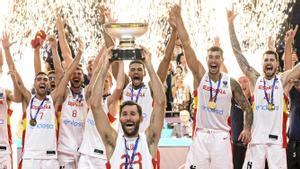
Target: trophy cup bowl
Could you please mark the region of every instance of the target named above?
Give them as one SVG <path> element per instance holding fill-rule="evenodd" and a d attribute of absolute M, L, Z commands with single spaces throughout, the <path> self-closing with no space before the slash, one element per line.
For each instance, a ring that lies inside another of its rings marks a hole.
<path fill-rule="evenodd" d="M 112 56 L 111 60 L 138 60 L 142 59 L 141 48 L 135 44 L 135 37 L 138 37 L 143 35 L 147 31 L 148 25 L 147 23 L 108 23 L 104 25 L 104 27 L 105 31 L 112 37 L 119 39 L 119 43 L 112 51 Z"/>

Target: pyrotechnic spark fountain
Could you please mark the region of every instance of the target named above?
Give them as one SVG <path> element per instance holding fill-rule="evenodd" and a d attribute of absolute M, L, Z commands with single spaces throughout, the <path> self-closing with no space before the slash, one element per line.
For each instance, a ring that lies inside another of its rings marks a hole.
<path fill-rule="evenodd" d="M 92 0 L 78 0 L 74 1 L 58 0 L 18 0 L 10 9 L 9 14 L 6 20 L 6 29 L 10 31 L 13 39 L 17 43 L 12 50 L 16 59 L 16 56 L 23 57 L 22 53 L 27 45 L 28 46 L 36 31 L 43 29 L 49 34 L 53 33 L 54 27 L 55 12 L 57 8 L 61 8 L 61 13 L 71 27 L 75 36 L 82 37 L 86 45 L 85 57 L 89 57 L 95 55 L 103 41 L 99 24 L 96 18 L 96 5 L 99 3 L 105 4 L 111 8 L 113 16 L 120 21 L 141 22 L 145 21 L 149 23 L 149 28 L 147 34 L 137 40 L 141 44 L 149 48 L 157 56 L 162 56 L 163 51 L 157 49 L 164 49 L 168 33 L 169 27 L 167 22 L 168 12 L 171 5 L 178 2 L 178 0 L 161 0 L 157 1 L 141 0 L 106 0 L 97 2 Z M 239 14 L 235 22 L 237 33 L 244 52 L 251 53 L 265 49 L 267 36 L 274 36 L 278 33 L 281 24 L 288 15 L 283 11 L 288 10 L 286 5 L 294 0 L 263 0 L 265 1 L 252 0 L 181 0 L 182 8 L 182 13 L 186 27 L 190 35 L 193 46 L 199 55 L 204 54 L 206 49 L 211 46 L 213 37 L 217 35 L 220 36 L 222 45 L 225 50 L 225 54 L 231 53 L 231 48 L 227 46 L 229 41 L 227 36 L 226 9 L 230 4 L 234 4 L 236 10 Z"/>

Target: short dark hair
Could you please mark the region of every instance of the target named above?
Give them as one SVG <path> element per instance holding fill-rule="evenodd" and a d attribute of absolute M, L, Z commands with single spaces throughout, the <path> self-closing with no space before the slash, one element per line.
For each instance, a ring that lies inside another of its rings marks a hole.
<path fill-rule="evenodd" d="M 222 57 L 223 57 L 223 52 L 222 48 L 221 48 L 217 46 L 214 46 L 210 47 L 207 51 L 207 52 L 211 51 L 212 52 L 219 51 L 220 52 Z"/>
<path fill-rule="evenodd" d="M 277 62 L 278 60 L 279 62 L 279 56 L 277 52 L 272 50 L 268 50 L 264 52 L 263 55 L 263 56 L 266 55 L 274 55 Z"/>
<path fill-rule="evenodd" d="M 48 77 L 47 73 L 43 72 L 39 72 L 35 75 L 35 79 L 40 75 L 44 75 Z"/>
<path fill-rule="evenodd" d="M 140 105 L 133 101 L 129 100 L 128 101 L 124 101 L 120 106 L 120 111 L 119 112 L 121 113 L 124 107 L 127 106 L 134 106 L 134 104 L 137 108 L 137 110 L 140 116 L 142 115 L 142 107 Z"/>
<path fill-rule="evenodd" d="M 182 52 L 180 53 L 176 56 L 176 64 L 179 65 L 180 64 L 180 60 L 183 55 L 184 57 L 184 53 Z"/>
<path fill-rule="evenodd" d="M 140 60 L 132 60 L 129 65 L 129 66 L 135 63 L 140 64 L 144 65 L 143 66 L 144 69 L 145 67 L 144 63 Z"/>
<path fill-rule="evenodd" d="M 50 70 L 49 72 L 48 70 L 47 76 L 49 76 L 51 74 L 55 74 L 55 70 Z"/>

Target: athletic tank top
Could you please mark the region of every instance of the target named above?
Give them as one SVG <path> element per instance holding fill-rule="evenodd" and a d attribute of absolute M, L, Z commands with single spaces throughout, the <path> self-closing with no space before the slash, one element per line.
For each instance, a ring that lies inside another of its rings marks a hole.
<path fill-rule="evenodd" d="M 62 105 L 62 110 L 61 110 L 59 131 L 58 144 L 58 151 L 70 154 L 76 154 L 81 144 L 83 136 L 84 128 L 84 121 L 87 113 L 88 107 L 85 98 L 84 90 L 82 89 L 79 95 L 75 95 L 75 99 L 69 87 L 67 90 L 67 97 Z"/>
<path fill-rule="evenodd" d="M 209 77 L 207 72 L 203 77 L 198 88 L 198 103 L 196 117 L 196 126 L 197 128 L 206 129 L 211 129 L 228 131 L 230 130 L 230 126 L 229 126 L 227 121 L 229 116 L 230 116 L 231 104 L 232 94 L 230 81 L 230 77 L 226 74 L 222 73 L 221 80 L 220 78 L 219 91 L 217 97 L 216 103 L 217 105 L 215 109 L 210 109 L 208 105 L 210 97 L 210 82 Z M 212 83 L 212 97 L 214 97 L 216 93 L 218 82 L 211 81 Z"/>
<path fill-rule="evenodd" d="M 139 138 L 130 138 L 126 138 L 127 142 L 126 140 L 127 154 L 126 152 L 125 143 L 125 139 L 122 133 L 118 135 L 115 149 L 109 161 L 106 166 L 107 166 L 107 169 L 125 169 L 126 163 L 126 157 L 130 156 L 129 157 L 129 159 L 127 158 L 128 163 L 130 158 L 131 160 L 134 149 L 135 149 L 136 149 L 132 164 L 133 169 L 154 169 L 156 168 L 156 164 L 149 151 L 148 146 L 147 139 L 145 133 L 139 133 Z M 139 139 L 137 143 L 137 147 L 135 148 L 136 142 L 137 139 Z M 128 164 L 128 168 L 130 168 L 129 166 Z"/>
<path fill-rule="evenodd" d="M 90 108 L 85 122 L 85 127 L 83 136 L 83 140 L 79 150 L 80 153 L 98 158 L 105 159 L 107 158 L 105 152 L 105 147 L 102 140 L 100 135 L 96 127 L 94 117 L 92 112 Z M 106 114 L 108 112 L 107 99 L 105 99 L 102 104 L 103 104 L 103 108 Z"/>
<path fill-rule="evenodd" d="M 144 132 L 149 125 L 150 125 L 150 121 L 153 108 L 152 106 L 153 102 L 152 95 L 151 97 L 151 92 L 150 88 L 148 84 L 144 84 L 142 88 L 136 89 L 136 90 L 132 88 L 132 84 L 130 82 L 123 91 L 123 94 L 122 101 L 126 101 L 131 100 L 137 102 L 142 108 L 143 121 L 140 125 L 139 132 Z M 121 127 L 119 127 L 119 132 L 121 129 Z"/>
<path fill-rule="evenodd" d="M 8 106 L 6 98 L 5 90 L 2 88 L 0 88 L 0 134 L 0 154 L 7 154 L 11 153 L 10 145 L 11 143 L 10 124 L 10 115 L 8 110 Z"/>
<path fill-rule="evenodd" d="M 57 125 L 55 110 L 53 101 L 50 95 L 47 95 L 45 100 L 42 105 L 43 100 L 39 100 L 33 96 L 30 101 L 27 108 L 25 113 L 23 116 L 23 125 L 26 130 L 22 132 L 25 136 L 23 139 L 23 159 L 50 159 L 57 158 L 57 137 L 56 133 Z M 31 116 L 33 117 L 37 116 L 36 120 L 37 122 L 35 126 L 30 125 Z M 40 106 L 40 110 L 36 116 L 36 113 Z"/>
<path fill-rule="evenodd" d="M 256 144 L 264 144 L 268 143 L 277 144 L 283 144 L 283 132 L 284 134 L 283 127 L 284 119 L 283 121 L 284 107 L 284 92 L 282 84 L 280 78 L 275 76 L 272 80 L 265 79 L 265 86 L 264 83 L 264 78 L 265 77 L 261 76 L 257 79 L 254 90 L 253 111 L 253 115 L 252 136 L 251 143 Z M 271 100 L 271 93 L 274 79 L 276 77 L 277 79 L 274 86 L 273 101 L 275 106 L 275 110 L 268 110 L 268 103 L 266 99 L 264 89 L 266 90 L 267 95 Z"/>

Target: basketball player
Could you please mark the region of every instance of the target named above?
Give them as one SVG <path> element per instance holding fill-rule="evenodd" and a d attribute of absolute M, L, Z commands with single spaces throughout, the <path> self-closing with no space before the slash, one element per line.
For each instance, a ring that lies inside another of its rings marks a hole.
<path fill-rule="evenodd" d="M 0 140 L 0 169 L 4 168 L 7 169 L 11 169 L 13 168 L 12 149 L 11 150 L 12 139 L 10 121 L 11 116 L 13 111 L 10 108 L 10 104 L 13 100 L 15 102 L 19 102 L 21 101 L 21 97 L 16 95 L 18 94 L 7 89 L 0 87 Z M 9 69 L 13 69 L 14 65 L 10 54 L 9 49 L 11 45 L 9 41 L 9 37 L 8 34 L 4 33 L 3 35 L 2 42 L 3 48 L 5 53 L 6 61 L 12 65 Z M 2 59 L 2 51 L 0 47 L 0 56 Z"/>
<path fill-rule="evenodd" d="M 266 158 L 270 169 L 287 168 L 285 148 L 286 146 L 286 130 L 285 132 L 287 114 L 286 113 L 286 108 L 284 94 L 285 89 L 291 79 L 298 79 L 300 76 L 300 63 L 290 70 L 286 71 L 279 75 L 275 75 L 279 64 L 278 54 L 273 51 L 266 51 L 263 55 L 262 65 L 263 67 L 263 75 L 260 75 L 254 68 L 250 66 L 244 55 L 241 53 L 241 49 L 238 40 L 236 36 L 233 22 L 236 15 L 233 10 L 227 12 L 231 42 L 235 56 L 242 71 L 248 78 L 250 80 L 251 92 L 254 96 L 253 106 L 254 110 L 254 117 L 252 129 L 252 139 L 248 146 L 244 163 L 243 168 L 251 168 L 264 169 Z"/>
<path fill-rule="evenodd" d="M 47 74 L 41 72 L 37 74 L 34 81 L 35 95 L 31 95 L 31 93 L 25 88 L 23 83 L 17 72 L 13 73 L 14 78 L 17 80 L 17 84 L 15 90 L 21 93 L 22 97 L 22 105 L 24 113 L 23 116 L 24 129 L 23 134 L 22 160 L 18 168 L 31 169 L 45 169 L 60 168 L 57 159 L 57 115 L 55 111 L 58 109 L 60 103 L 59 99 L 66 89 L 66 87 L 72 72 L 76 69 L 81 57 L 83 48 L 82 44 L 80 42 L 80 47 L 77 55 L 69 68 L 66 72 L 58 87 L 48 96 L 49 80 Z"/>
<path fill-rule="evenodd" d="M 144 120 L 141 122 L 140 129 L 141 132 L 145 130 L 149 125 L 151 120 L 150 120 L 152 109 L 152 105 L 153 101 L 152 96 L 153 95 L 152 88 L 149 84 L 144 82 L 144 78 L 146 75 L 146 71 L 142 61 L 138 60 L 135 60 L 129 63 L 129 73 L 125 77 L 125 82 L 123 87 L 122 100 L 123 101 L 131 100 L 137 102 L 141 106 L 143 110 L 142 114 Z M 162 60 L 157 70 L 157 74 L 161 81 L 164 82 L 167 76 L 169 64 L 171 60 L 173 53 L 174 48 L 177 35 L 176 29 L 172 26 L 172 33 L 168 44 L 165 51 L 165 56 Z M 109 35 L 104 31 L 104 35 L 106 46 L 109 47 L 114 46 L 114 43 Z M 115 78 L 117 77 L 117 73 L 119 69 L 117 64 L 112 63 L 112 72 Z M 110 10 L 102 7 L 102 12 L 103 18 L 107 17 L 103 15 L 110 15 L 107 14 L 107 10 Z"/>
<path fill-rule="evenodd" d="M 79 150 L 80 154 L 81 153 L 79 161 L 78 168 L 83 169 L 91 169 L 104 168 L 107 161 L 104 144 L 97 130 L 96 125 L 92 111 L 89 109 L 87 117 L 85 123 L 85 127 L 83 136 L 83 140 Z M 103 105 L 104 110 L 109 120 L 111 126 L 117 126 L 116 119 L 115 117 L 118 111 L 119 105 L 119 99 L 123 90 L 124 80 L 123 62 L 118 62 L 118 64 L 122 64 L 118 67 L 120 67 L 117 79 L 116 87 L 111 95 L 110 91 L 112 86 L 112 74 L 108 73 L 105 79 L 104 84 L 102 95 Z M 96 69 L 91 77 L 91 83 L 87 88 L 89 95 L 89 89 L 92 89 L 93 86 L 101 67 L 104 64 L 97 64 Z"/>
<path fill-rule="evenodd" d="M 124 101 L 120 108 L 120 122 L 124 132 L 124 134 L 119 134 L 110 126 L 105 114 L 102 103 L 102 97 L 98 97 L 98 91 L 102 92 L 104 80 L 106 76 L 109 65 L 108 54 L 111 55 L 111 52 L 107 53 L 104 61 L 102 70 L 100 72 L 95 86 L 92 92 L 91 101 L 91 107 L 96 122 L 96 126 L 105 146 L 107 159 L 108 159 L 107 168 L 123 168 L 121 169 L 130 168 L 155 168 L 156 166 L 155 160 L 157 151 L 157 146 L 160 138 L 165 112 L 165 104 L 166 102 L 162 84 L 154 70 L 151 61 L 150 54 L 144 47 L 141 55 L 145 58 L 144 63 L 149 73 L 151 86 L 153 86 L 153 109 L 150 126 L 143 132 L 139 132 L 139 126 L 143 119 L 142 112 L 142 108 L 134 101 Z"/>
<path fill-rule="evenodd" d="M 85 91 L 83 87 L 84 73 L 80 65 L 72 73 L 70 79 L 70 86 L 66 88 L 62 95 L 58 99 L 62 105 L 61 110 L 59 116 L 59 123 L 58 146 L 58 157 L 59 163 L 61 168 L 68 169 L 76 169 L 78 163 L 79 157 L 79 153 L 78 151 L 82 141 L 83 137 L 84 128 L 84 124 L 88 109 L 88 104 L 87 106 Z M 81 46 L 83 49 L 83 43 L 81 42 Z"/>
<path fill-rule="evenodd" d="M 252 122 L 252 114 L 251 107 L 244 95 L 238 82 L 224 73 L 220 73 L 220 67 L 223 61 L 223 52 L 221 48 L 217 47 L 208 48 L 207 59 L 208 72 L 206 72 L 202 64 L 197 60 L 195 52 L 191 47 L 189 37 L 182 20 L 180 6 L 176 5 L 171 9 L 169 23 L 175 26 L 184 49 L 188 65 L 192 72 L 194 77 L 194 87 L 197 88 L 198 94 L 198 103 L 197 107 L 195 136 L 194 138 L 188 154 L 185 166 L 186 169 L 199 169 L 211 169 L 233 169 L 230 141 L 230 133 L 229 135 L 230 126 L 228 126 L 227 120 L 230 114 L 231 103 L 231 99 L 235 99 L 245 112 L 245 118 L 243 130 L 238 139 L 245 143 L 249 142 L 251 137 L 250 131 Z"/>

